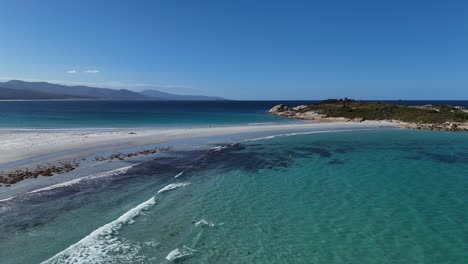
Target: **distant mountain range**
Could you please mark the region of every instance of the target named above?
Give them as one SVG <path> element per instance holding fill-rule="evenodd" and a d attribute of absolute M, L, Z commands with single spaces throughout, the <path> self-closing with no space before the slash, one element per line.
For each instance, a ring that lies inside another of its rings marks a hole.
<path fill-rule="evenodd" d="M 50 99 L 97 99 L 120 100 L 211 100 L 227 100 L 223 98 L 199 95 L 177 95 L 154 90 L 147 90 L 140 92 L 136 92 L 125 89 L 118 89 L 102 88 L 83 86 L 72 86 L 62 85 L 45 82 L 29 82 L 17 80 L 12 80 L 5 82 L 0 82 L 0 100 L 11 100 L 18 99 L 27 100 Z"/>
<path fill-rule="evenodd" d="M 165 100 L 227 100 L 219 97 L 206 96 L 198 95 L 177 95 L 163 92 L 156 90 L 145 90 L 141 92 L 140 93 L 140 94 L 153 98 L 155 98 Z"/>

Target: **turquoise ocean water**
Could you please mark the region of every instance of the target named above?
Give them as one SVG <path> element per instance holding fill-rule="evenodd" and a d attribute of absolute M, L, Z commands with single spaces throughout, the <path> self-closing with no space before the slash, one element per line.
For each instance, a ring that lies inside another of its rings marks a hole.
<path fill-rule="evenodd" d="M 468 133 L 458 133 L 387 129 L 274 137 L 188 150 L 179 150 L 169 155 L 125 169 L 76 183 L 40 192 L 6 202 L 0 203 L 0 263 L 170 263 L 432 263 L 468 263 Z"/>

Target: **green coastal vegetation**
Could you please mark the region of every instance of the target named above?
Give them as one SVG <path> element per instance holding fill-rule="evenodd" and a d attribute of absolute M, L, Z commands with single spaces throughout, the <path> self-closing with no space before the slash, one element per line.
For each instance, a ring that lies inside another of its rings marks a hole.
<path fill-rule="evenodd" d="M 459 122 L 461 123 L 468 122 L 468 110 L 461 107 L 442 105 L 432 105 L 410 106 L 397 103 L 381 102 L 372 102 L 358 101 L 351 99 L 346 98 L 342 99 L 328 99 L 315 104 L 308 105 L 297 109 L 296 111 L 304 113 L 309 111 L 313 111 L 327 117 L 341 117 L 353 119 L 372 120 L 396 120 L 405 122 L 420 123 L 428 123 L 439 124 L 447 122 Z"/>

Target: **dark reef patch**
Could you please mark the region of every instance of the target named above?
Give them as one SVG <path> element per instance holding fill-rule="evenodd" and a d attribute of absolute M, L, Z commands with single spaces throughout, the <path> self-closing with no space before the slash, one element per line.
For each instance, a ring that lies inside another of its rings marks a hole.
<path fill-rule="evenodd" d="M 152 161 L 150 166 L 154 166 L 153 170 L 158 170 L 163 163 L 167 166 L 173 166 L 178 169 L 172 169 L 174 172 L 182 170 L 190 172 L 200 171 L 214 169 L 225 171 L 238 170 L 243 170 L 249 172 L 254 172 L 264 169 L 275 169 L 291 167 L 297 158 L 306 158 L 316 156 L 323 158 L 328 158 L 332 157 L 332 153 L 325 148 L 301 146 L 295 147 L 271 146 L 267 146 L 260 144 L 244 144 L 238 143 L 236 144 L 220 144 L 215 148 L 208 150 L 175 151 L 171 153 L 180 157 L 178 159 L 170 158 L 165 158 L 166 160 L 160 158 Z M 164 170 L 168 171 L 169 167 Z"/>
<path fill-rule="evenodd" d="M 273 170 L 278 171 L 285 170 L 294 165 L 296 159 L 301 158 L 315 157 L 328 159 L 332 157 L 332 153 L 328 149 L 319 147 L 271 145 L 225 144 L 217 148 L 206 150 L 192 150 L 172 151 L 163 156 L 140 164 L 135 166 L 124 173 L 110 177 L 97 178 L 82 181 L 72 185 L 24 196 L 19 199 L 14 199 L 0 205 L 6 209 L 5 213 L 0 215 L 0 230 L 4 231 L 0 237 L 7 237 L 17 230 L 26 230 L 44 224 L 49 223 L 65 212 L 85 205 L 93 201 L 86 199 L 87 193 L 96 193 L 109 191 L 122 190 L 147 178 L 154 178 L 150 184 L 146 185 L 145 189 L 157 189 L 172 181 L 175 175 L 184 172 L 183 177 L 196 177 L 209 170 L 224 171 L 242 170 L 250 173 L 254 173 L 260 170 Z M 51 200 L 60 201 L 50 208 L 42 206 Z M 107 201 L 108 206 L 122 202 L 122 200 Z M 23 220 L 20 221 L 8 221 L 12 218 Z M 335 164 L 340 161 L 330 161 Z M 75 199 L 75 196 L 80 196 L 80 199 Z"/>
<path fill-rule="evenodd" d="M 440 153 L 436 153 L 425 151 L 417 151 L 416 153 L 420 155 L 410 155 L 405 157 L 406 159 L 411 160 L 431 160 L 436 162 L 449 164 L 462 163 L 468 163 L 468 155 L 464 155 L 460 153 L 446 154 Z"/>
<path fill-rule="evenodd" d="M 334 159 L 330 161 L 329 160 L 328 164 L 333 165 L 340 165 L 345 164 L 345 162 L 341 160 L 337 159 Z"/>
<path fill-rule="evenodd" d="M 326 149 L 325 148 L 309 147 L 299 147 L 295 149 L 296 151 L 303 152 L 306 154 L 306 157 L 310 156 L 310 154 L 316 154 L 324 158 L 328 158 L 332 156 L 332 153 Z"/>
<path fill-rule="evenodd" d="M 433 153 L 425 151 L 419 151 L 418 153 L 425 156 L 425 157 L 434 161 L 443 163 L 447 163 L 451 164 L 459 162 L 458 158 L 456 155 L 448 154 Z"/>
<path fill-rule="evenodd" d="M 350 153 L 356 150 L 354 149 L 356 148 L 349 146 L 341 146 L 332 150 L 337 153 L 344 154 Z"/>
<path fill-rule="evenodd" d="M 421 156 L 413 155 L 409 155 L 411 156 L 406 156 L 405 159 L 412 160 L 423 160 L 423 157 Z"/>
<path fill-rule="evenodd" d="M 268 147 L 258 144 L 253 145 L 251 144 L 246 145 L 238 143 L 239 144 L 223 145 L 222 148 L 209 151 L 204 157 L 194 161 L 196 167 L 201 170 L 210 168 L 214 168 L 228 171 L 231 170 L 242 170 L 250 172 L 255 172 L 262 169 L 273 169 L 275 170 L 292 166 L 297 158 L 307 158 L 317 156 L 324 158 L 328 158 L 332 157 L 332 153 L 327 149 L 314 146 L 296 146 L 298 147 L 291 146 L 285 147 L 281 145 Z"/>

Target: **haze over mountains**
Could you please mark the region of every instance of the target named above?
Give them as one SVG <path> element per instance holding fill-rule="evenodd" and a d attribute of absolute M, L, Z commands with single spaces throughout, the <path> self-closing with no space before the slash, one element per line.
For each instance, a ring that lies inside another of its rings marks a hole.
<path fill-rule="evenodd" d="M 0 82 L 0 100 L 9 100 L 20 99 L 24 100 L 53 99 L 82 99 L 133 100 L 227 100 L 219 97 L 196 95 L 177 95 L 155 90 L 147 90 L 140 92 L 131 91 L 126 89 L 118 89 L 102 88 L 83 86 L 71 86 L 56 84 L 45 82 L 29 82 L 17 80 L 13 80 L 5 82 Z"/>

